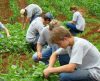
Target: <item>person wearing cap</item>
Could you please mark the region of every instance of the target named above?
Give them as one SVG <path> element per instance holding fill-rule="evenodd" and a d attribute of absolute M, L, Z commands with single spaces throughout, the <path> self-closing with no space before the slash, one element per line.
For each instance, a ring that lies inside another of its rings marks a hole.
<path fill-rule="evenodd" d="M 53 29 L 51 35 L 50 39 L 52 43 L 56 44 L 60 47 L 62 48 L 57 49 L 51 56 L 50 58 L 48 67 L 43 71 L 45 78 L 48 78 L 50 74 L 56 73 L 60 73 L 60 76 L 59 81 L 100 81 L 100 53 L 98 49 L 91 43 L 87 40 L 82 38 L 72 36 L 72 35 L 67 29 L 63 27 L 64 28 L 60 27 L 57 27 Z M 65 63 L 64 65 L 56 67 L 57 66 L 54 66 L 55 63 L 58 56 L 61 55 L 63 56 L 63 54 L 68 54 L 70 58 L 69 63 L 67 64 Z"/>
<path fill-rule="evenodd" d="M 0 21 L 0 30 L 2 30 L 3 29 L 6 33 L 7 37 L 11 36 L 10 35 L 8 30 Z M 2 36 L 4 35 L 0 34 L 0 38 L 4 37 Z"/>
<path fill-rule="evenodd" d="M 25 29 L 26 22 L 30 21 L 30 23 L 31 23 L 33 19 L 34 19 L 42 14 L 42 9 L 36 4 L 31 4 L 29 5 L 23 9 L 20 10 L 21 17 L 23 18 L 23 22 L 22 20 L 23 24 L 23 27 L 21 28 Z"/>
<path fill-rule="evenodd" d="M 37 43 L 37 51 L 34 55 L 33 53 L 33 57 L 32 57 L 35 62 L 41 61 L 45 63 L 46 64 L 50 63 L 48 62 L 49 58 L 53 52 L 57 50 L 59 48 L 56 44 L 52 44 L 50 41 L 50 34 L 53 28 L 56 27 L 60 26 L 61 25 L 59 21 L 54 19 L 50 22 L 49 26 L 45 27 L 41 32 L 40 36 Z M 44 48 L 43 46 L 46 42 L 47 43 L 47 47 Z M 59 59 L 60 62 L 62 62 L 62 59 L 61 60 Z M 67 59 L 67 54 L 66 57 Z M 60 63 L 62 64 L 64 63 Z"/>
<path fill-rule="evenodd" d="M 37 41 L 43 28 L 48 24 L 49 24 L 52 19 L 53 19 L 53 15 L 49 12 L 48 12 L 41 17 L 39 17 L 35 18 L 29 26 L 28 31 L 27 29 L 26 40 L 34 51 L 36 51 L 36 49 Z"/>
<path fill-rule="evenodd" d="M 85 20 L 82 15 L 79 11 L 77 7 L 76 6 L 72 6 L 71 8 L 70 6 L 70 12 L 71 10 L 73 14 L 73 18 L 72 21 L 68 22 L 66 25 L 67 28 L 69 28 L 69 30 L 72 34 L 73 35 L 75 36 L 76 35 L 79 33 L 82 33 L 84 31 L 85 27 Z"/>

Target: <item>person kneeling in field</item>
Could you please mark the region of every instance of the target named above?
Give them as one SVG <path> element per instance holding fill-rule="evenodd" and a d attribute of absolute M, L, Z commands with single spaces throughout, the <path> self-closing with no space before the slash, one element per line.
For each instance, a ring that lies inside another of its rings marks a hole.
<path fill-rule="evenodd" d="M 0 30 L 3 29 L 6 33 L 7 37 L 11 36 L 10 35 L 8 30 L 0 21 Z M 0 38 L 4 37 L 2 36 L 4 35 L 0 34 Z"/>
<path fill-rule="evenodd" d="M 75 35 L 73 36 L 77 35 L 78 33 L 82 33 L 84 31 L 85 27 L 85 20 L 82 15 L 81 12 L 79 12 L 78 8 L 76 6 L 72 6 L 71 8 L 70 6 L 70 10 L 73 14 L 73 18 L 72 21 L 68 22 L 66 25 L 67 28 L 69 28 L 69 31 L 73 34 L 71 35 Z"/>
<path fill-rule="evenodd" d="M 20 10 L 21 17 L 23 18 L 23 27 L 21 28 L 25 29 L 26 24 L 29 20 L 30 22 L 30 23 L 34 20 L 32 19 L 36 19 L 35 18 L 40 16 L 42 13 L 42 9 L 36 4 L 31 4 L 29 5 L 23 9 Z"/>
<path fill-rule="evenodd" d="M 38 17 L 32 21 L 32 22 L 29 26 L 28 31 L 27 29 L 26 40 L 34 51 L 36 51 L 37 41 L 43 28 L 50 23 L 50 22 L 53 18 L 53 15 L 49 12 L 47 12 L 47 13 L 42 16 L 43 17 Z"/>
<path fill-rule="evenodd" d="M 50 58 L 48 67 L 44 70 L 44 74 L 45 78 L 49 78 L 47 77 L 52 73 L 60 73 L 60 81 L 100 81 L 100 52 L 98 50 L 93 44 L 86 40 L 82 38 L 74 37 L 64 28 L 60 27 L 57 27 L 53 29 L 51 34 L 51 38 L 50 38 L 52 43 L 54 43 L 60 46 L 62 48 L 60 48 L 55 52 L 52 54 Z M 63 54 L 63 53 L 68 54 L 69 54 L 70 58 L 69 64 L 66 64 L 62 66 L 56 67 L 54 67 L 54 64 L 58 55 Z"/>
<path fill-rule="evenodd" d="M 59 48 L 56 44 L 53 44 L 50 42 L 50 34 L 52 30 L 54 27 L 57 27 L 60 26 L 60 22 L 57 20 L 54 19 L 50 22 L 49 26 L 46 27 L 41 31 L 41 33 L 37 43 L 37 52 L 35 54 L 33 54 L 33 59 L 36 63 L 37 61 L 43 61 L 45 64 L 48 64 L 49 63 L 48 61 L 50 56 L 51 56 L 51 54 Z M 47 47 L 43 48 L 43 45 L 46 43 L 47 43 Z M 61 62 L 62 66 L 64 61 L 62 62 L 63 59 L 62 60 L 60 60 L 60 56 L 59 56 L 59 60 Z M 68 63 L 69 61 L 65 63 Z M 67 58 L 67 55 L 66 58 Z M 63 57 L 64 58 L 64 57 Z M 66 60 L 67 61 L 67 60 Z"/>

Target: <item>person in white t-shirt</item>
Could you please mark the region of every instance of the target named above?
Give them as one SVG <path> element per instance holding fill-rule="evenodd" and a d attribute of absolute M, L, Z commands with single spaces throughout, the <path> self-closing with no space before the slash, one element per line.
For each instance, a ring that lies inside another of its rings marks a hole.
<path fill-rule="evenodd" d="M 4 30 L 6 33 L 7 37 L 11 37 L 10 36 L 8 29 L 0 22 L 0 30 Z M 0 38 L 4 37 L 1 33 L 0 35 Z"/>
<path fill-rule="evenodd" d="M 52 30 L 51 38 L 51 42 L 58 45 L 60 47 L 62 47 L 57 50 L 57 51 L 52 54 L 50 58 L 48 67 L 44 70 L 44 74 L 45 78 L 48 78 L 49 75 L 53 73 L 60 73 L 60 81 L 100 81 L 100 52 L 98 50 L 93 44 L 86 40 L 82 38 L 75 37 L 74 38 L 71 34 L 67 29 L 61 27 L 57 27 Z M 54 66 L 54 64 L 57 58 L 57 56 L 62 55 L 64 54 L 68 54 L 70 57 L 69 64 L 67 64 L 57 67 Z"/>
<path fill-rule="evenodd" d="M 67 28 L 71 29 L 69 30 L 72 34 L 73 35 L 77 35 L 75 34 L 82 33 L 84 31 L 85 27 L 85 20 L 82 15 L 79 11 L 77 7 L 76 6 L 72 6 L 71 8 L 70 6 L 70 12 L 71 10 L 73 14 L 73 18 L 72 21 L 71 21 L 66 24 Z"/>
<path fill-rule="evenodd" d="M 46 25 L 50 23 L 53 18 L 53 15 L 49 12 L 47 12 L 47 13 L 42 16 L 43 17 L 38 17 L 32 21 L 32 22 L 29 26 L 28 31 L 27 29 L 26 40 L 34 51 L 36 51 L 36 47 L 38 39 L 42 30 Z"/>
<path fill-rule="evenodd" d="M 33 19 L 34 19 L 42 14 L 42 9 L 36 4 L 31 4 L 29 5 L 23 9 L 20 10 L 21 17 L 23 18 L 23 27 L 21 28 L 25 29 L 26 22 L 30 21 L 30 23 L 31 23 Z"/>

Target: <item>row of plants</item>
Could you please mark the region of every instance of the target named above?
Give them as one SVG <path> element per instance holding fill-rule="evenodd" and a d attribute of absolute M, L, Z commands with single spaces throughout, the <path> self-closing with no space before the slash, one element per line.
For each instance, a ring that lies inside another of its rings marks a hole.
<path fill-rule="evenodd" d="M 19 66 L 19 65 L 17 61 L 16 65 L 12 65 L 12 63 L 10 63 L 8 67 L 7 66 L 8 70 L 7 74 L 4 73 L 0 74 L 0 80 L 5 81 L 59 81 L 59 79 L 58 75 L 54 74 L 55 75 L 50 75 L 50 77 L 48 79 L 44 78 L 43 73 L 44 68 L 48 67 L 44 64 L 45 63 L 39 62 L 38 65 L 32 65 L 32 67 L 27 66 L 29 65 L 24 64 L 25 67 L 24 68 Z"/>
<path fill-rule="evenodd" d="M 6 35 L 4 38 L 0 38 L 0 53 L 8 52 L 12 52 L 11 53 L 13 52 L 18 53 L 25 53 L 27 51 L 31 51 L 27 49 L 29 48 L 30 50 L 30 48 L 25 39 L 26 33 L 27 32 L 21 29 L 22 25 L 19 23 L 14 23 L 16 24 L 11 25 L 13 24 L 6 24 L 6 26 L 9 30 L 11 36 L 7 38 Z M 4 33 L 3 33 L 4 35 L 6 34 Z"/>
<path fill-rule="evenodd" d="M 14 15 L 9 18 L 9 22 L 13 24 L 14 23 L 17 21 L 17 17 L 20 15 L 19 11 L 20 13 L 19 4 L 18 6 L 18 1 L 16 0 L 9 0 L 9 2 L 10 8 L 13 14 Z"/>
<path fill-rule="evenodd" d="M 55 1 L 49 0 L 40 0 L 42 1 L 38 0 L 27 0 L 27 2 L 28 4 L 35 3 L 41 6 L 39 7 L 42 7 L 43 11 L 47 12 L 48 11 L 52 12 L 56 17 L 58 14 L 61 14 L 67 17 L 67 19 L 70 19 L 70 14 L 69 7 L 73 5 L 75 5 L 79 6 L 84 9 L 85 7 L 86 10 L 84 11 L 86 12 L 87 9 L 88 12 L 89 10 L 89 14 L 90 14 L 99 18 L 100 18 L 100 13 L 99 15 L 100 11 L 99 9 L 100 7 L 100 0 L 53 0 Z"/>

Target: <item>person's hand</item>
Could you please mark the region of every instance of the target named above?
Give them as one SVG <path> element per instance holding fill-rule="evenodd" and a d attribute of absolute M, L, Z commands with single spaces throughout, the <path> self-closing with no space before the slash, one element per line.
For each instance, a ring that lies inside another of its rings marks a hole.
<path fill-rule="evenodd" d="M 23 31 L 25 28 L 25 26 L 22 26 Z"/>
<path fill-rule="evenodd" d="M 50 74 L 49 69 L 50 68 L 46 68 L 43 72 L 45 78 L 48 78 Z"/>
<path fill-rule="evenodd" d="M 68 21 L 68 23 L 72 23 L 72 21 Z"/>
<path fill-rule="evenodd" d="M 8 37 L 10 37 L 9 33 L 7 36 Z"/>
<path fill-rule="evenodd" d="M 44 69 L 43 73 L 45 78 L 48 78 L 49 76 L 52 72 L 53 67 L 49 67 L 45 69 Z"/>
<path fill-rule="evenodd" d="M 42 53 L 40 52 L 38 52 L 37 55 L 38 56 L 38 60 L 40 60 L 42 57 Z"/>

